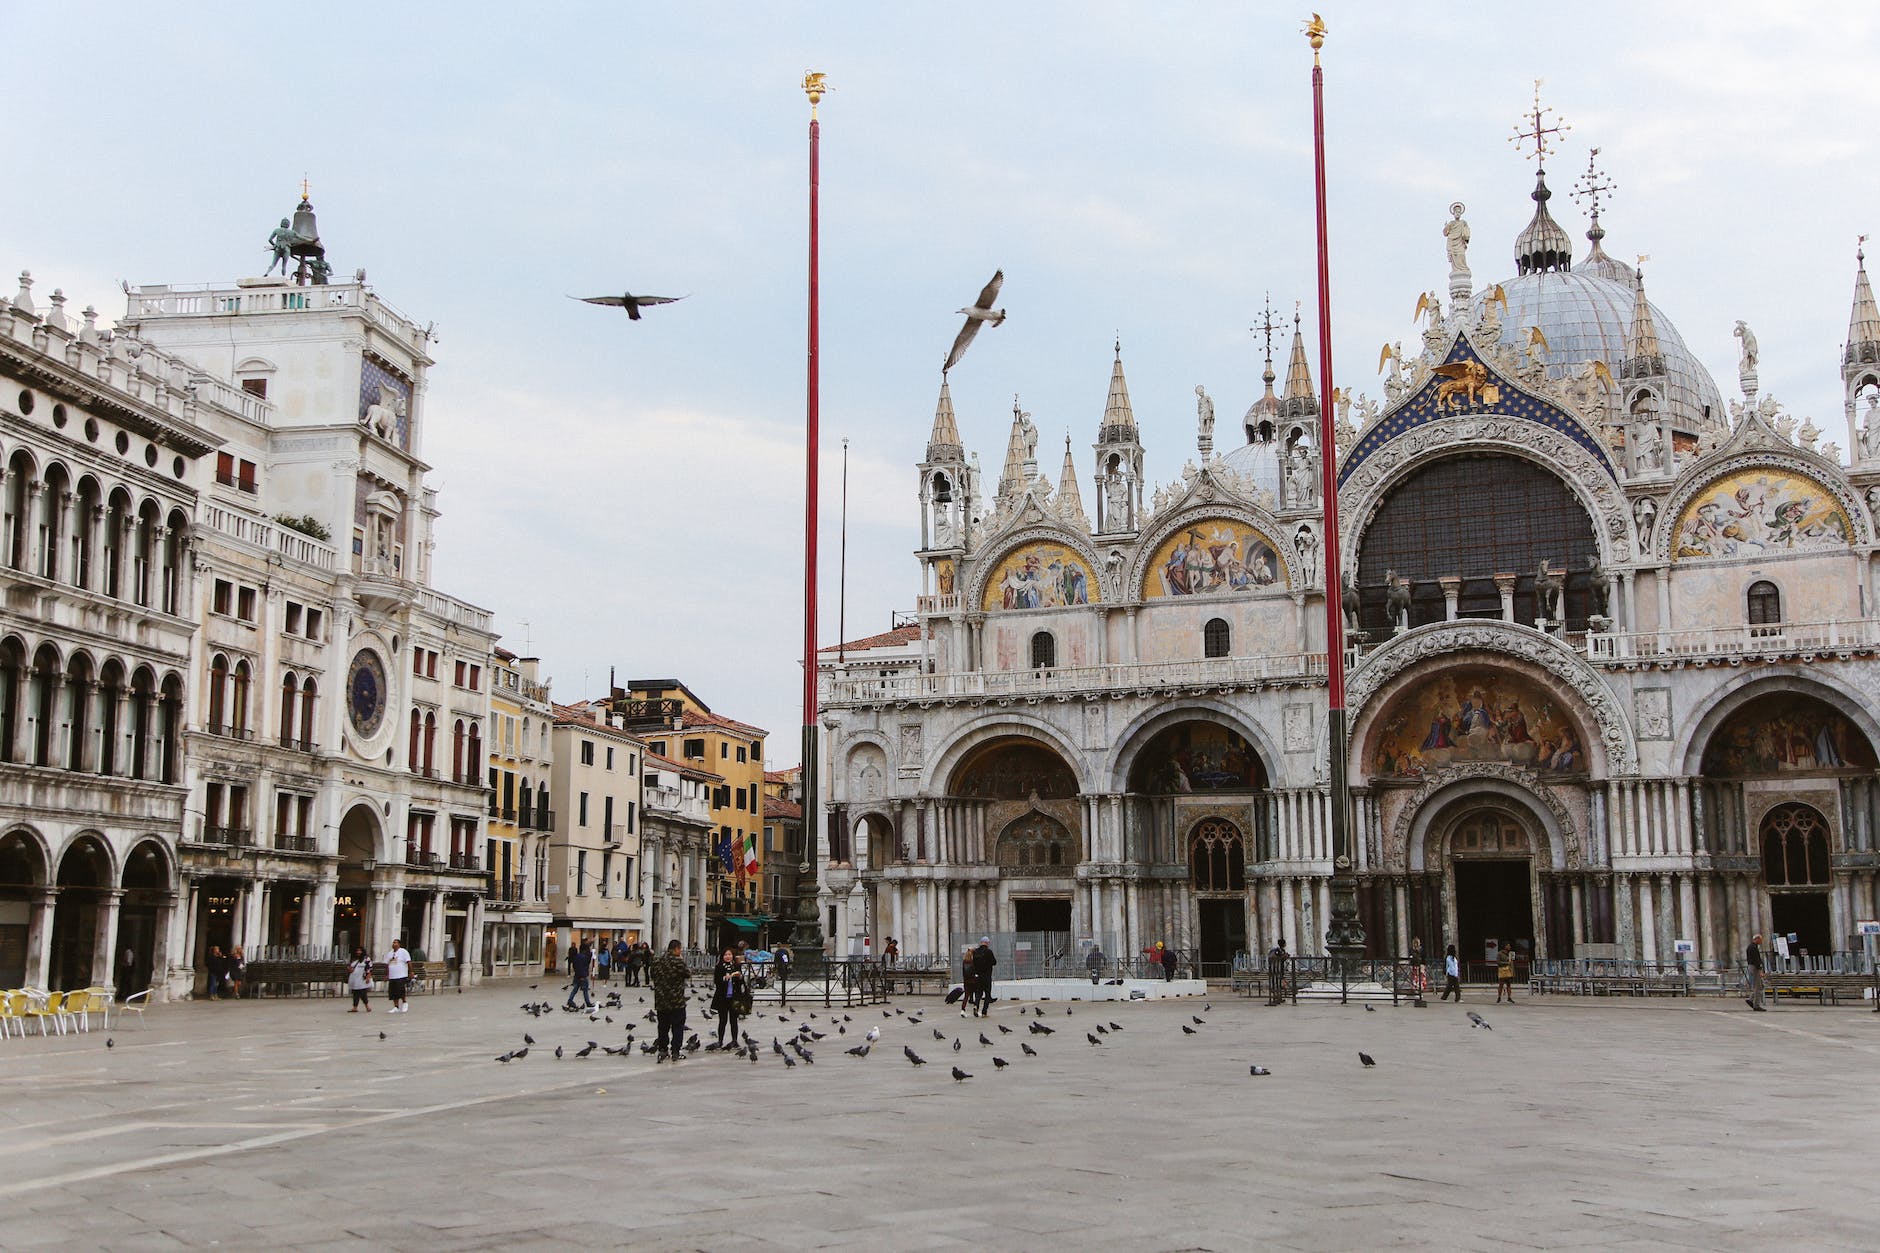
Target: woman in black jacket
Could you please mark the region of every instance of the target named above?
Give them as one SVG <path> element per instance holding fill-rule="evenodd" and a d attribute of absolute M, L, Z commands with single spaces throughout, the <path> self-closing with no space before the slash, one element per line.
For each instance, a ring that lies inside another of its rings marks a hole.
<path fill-rule="evenodd" d="M 713 972 L 714 988 L 712 1007 L 717 1016 L 717 1049 L 725 1048 L 727 1032 L 734 1050 L 739 1044 L 739 1020 L 749 996 L 747 977 L 743 966 L 732 949 L 725 949 Z"/>

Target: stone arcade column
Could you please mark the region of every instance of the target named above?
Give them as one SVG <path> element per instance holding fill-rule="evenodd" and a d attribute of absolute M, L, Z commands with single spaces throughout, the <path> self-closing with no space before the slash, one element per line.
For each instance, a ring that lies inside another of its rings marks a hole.
<path fill-rule="evenodd" d="M 95 932 L 91 984 L 115 991 L 116 954 L 121 905 L 125 892 L 120 887 L 101 892 Z"/>
<path fill-rule="evenodd" d="M 45 988 L 49 987 L 50 959 L 53 925 L 58 889 L 48 887 L 40 890 L 33 899 L 29 924 L 24 979 L 24 986 L 32 988 Z"/>
<path fill-rule="evenodd" d="M 1493 576 L 1500 598 L 1502 621 L 1509 623 L 1516 622 L 1514 596 L 1518 575 L 1514 573 L 1497 573 Z"/>

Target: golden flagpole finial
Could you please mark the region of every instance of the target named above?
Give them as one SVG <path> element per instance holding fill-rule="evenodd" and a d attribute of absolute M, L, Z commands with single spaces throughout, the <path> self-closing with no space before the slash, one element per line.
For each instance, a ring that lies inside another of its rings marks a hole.
<path fill-rule="evenodd" d="M 822 97 L 830 89 L 826 83 L 826 74 L 822 72 L 806 71 L 802 84 L 812 106 L 813 117 Z"/>
<path fill-rule="evenodd" d="M 309 180 L 303 176 L 302 185 L 302 200 L 308 200 L 310 188 Z"/>
<path fill-rule="evenodd" d="M 1318 59 L 1318 51 L 1322 46 L 1326 36 L 1326 26 L 1322 18 L 1318 13 L 1314 12 L 1307 24 L 1303 27 L 1303 32 L 1308 38 L 1315 55 L 1315 64 Z"/>

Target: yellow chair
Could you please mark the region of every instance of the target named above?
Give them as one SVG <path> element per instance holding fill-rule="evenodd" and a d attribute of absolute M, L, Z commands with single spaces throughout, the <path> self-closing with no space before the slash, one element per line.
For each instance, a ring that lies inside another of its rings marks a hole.
<path fill-rule="evenodd" d="M 90 1013 L 101 1011 L 104 989 L 95 985 L 83 989 L 68 991 L 59 1011 L 63 1019 L 77 1029 L 88 1033 Z"/>
<path fill-rule="evenodd" d="M 42 1037 L 52 1035 L 46 1024 L 50 1021 L 60 1034 L 65 1034 L 65 1026 L 60 1014 L 60 1006 L 65 994 L 57 992 L 48 992 L 31 988 L 26 994 L 28 998 L 27 1017 L 37 1021 L 41 1029 Z"/>
<path fill-rule="evenodd" d="M 25 1012 L 27 1001 L 23 991 L 11 990 L 0 993 L 0 1036 L 17 1033 L 23 1039 L 25 1032 Z"/>

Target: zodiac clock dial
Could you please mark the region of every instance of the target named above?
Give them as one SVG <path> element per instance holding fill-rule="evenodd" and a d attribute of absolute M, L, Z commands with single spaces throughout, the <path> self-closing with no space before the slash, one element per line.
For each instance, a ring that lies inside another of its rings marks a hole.
<path fill-rule="evenodd" d="M 353 658 L 349 668 L 347 683 L 348 712 L 354 732 L 360 739 L 370 739 L 377 733 L 383 723 L 387 694 L 386 670 L 377 653 L 370 649 L 361 649 Z"/>

